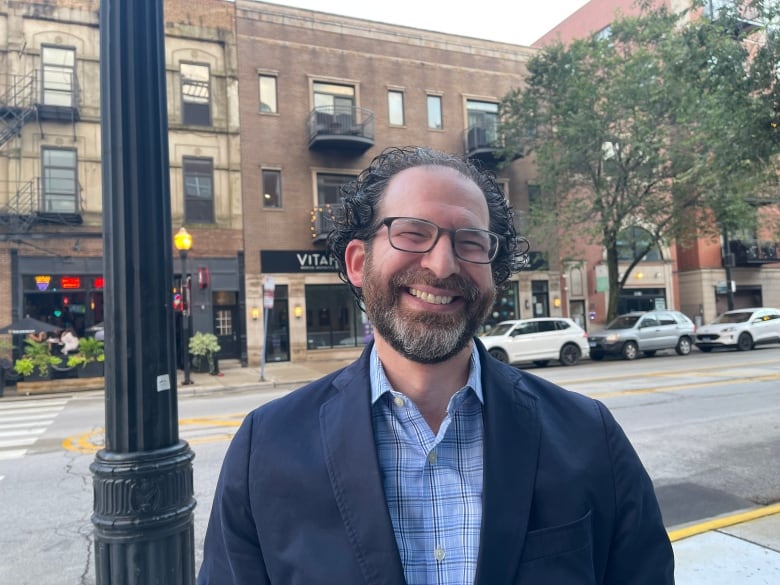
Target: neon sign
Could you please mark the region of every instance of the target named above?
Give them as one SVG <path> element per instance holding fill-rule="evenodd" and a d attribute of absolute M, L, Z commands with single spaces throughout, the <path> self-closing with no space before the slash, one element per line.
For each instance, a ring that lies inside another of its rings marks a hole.
<path fill-rule="evenodd" d="M 35 278 L 36 287 L 37 287 L 39 291 L 46 291 L 49 287 L 51 280 L 51 275 L 37 275 L 33 278 Z"/>

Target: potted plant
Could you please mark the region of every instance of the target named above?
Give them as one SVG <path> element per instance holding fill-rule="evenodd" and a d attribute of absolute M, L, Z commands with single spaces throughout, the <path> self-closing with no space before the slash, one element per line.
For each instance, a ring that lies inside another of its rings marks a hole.
<path fill-rule="evenodd" d="M 58 357 L 51 355 L 49 345 L 46 341 L 41 342 L 30 339 L 25 339 L 24 355 L 15 361 L 14 366 L 15 371 L 29 380 L 32 376 L 41 379 L 48 379 L 51 368 L 60 364 L 62 360 Z"/>
<path fill-rule="evenodd" d="M 204 373 L 217 374 L 217 359 L 216 355 L 221 349 L 216 335 L 209 333 L 197 332 L 189 339 L 189 352 L 192 356 L 192 364 L 195 370 Z"/>
<path fill-rule="evenodd" d="M 79 340 L 79 352 L 68 357 L 68 366 L 77 368 L 78 377 L 100 377 L 104 375 L 104 362 L 105 358 L 104 349 L 104 342 L 91 337 L 84 337 Z"/>

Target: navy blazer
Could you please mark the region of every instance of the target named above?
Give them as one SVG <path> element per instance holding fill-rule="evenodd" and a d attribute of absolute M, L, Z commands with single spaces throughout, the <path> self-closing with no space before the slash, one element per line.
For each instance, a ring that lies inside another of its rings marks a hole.
<path fill-rule="evenodd" d="M 483 517 L 475 584 L 580 585 L 600 584 L 664 585 L 673 583 L 673 555 L 651 482 L 632 446 L 606 407 L 599 402 L 493 360 L 479 342 L 484 398 L 484 450 Z M 245 419 L 227 451 L 216 490 L 204 546 L 204 558 L 198 577 L 198 585 L 404 585 L 404 575 L 385 499 L 372 430 L 368 347 L 357 362 L 253 411 Z"/>

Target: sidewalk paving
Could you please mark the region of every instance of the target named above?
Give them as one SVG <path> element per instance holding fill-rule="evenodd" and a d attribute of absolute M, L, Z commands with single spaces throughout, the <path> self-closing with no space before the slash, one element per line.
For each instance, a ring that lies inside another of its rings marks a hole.
<path fill-rule="evenodd" d="M 686 525 L 670 527 L 669 531 L 676 557 L 676 585 L 780 585 L 780 503 L 772 505 L 754 508 Z M 347 365 L 353 359 L 299 362 L 269 362 L 261 369 L 257 367 L 242 367 L 238 361 L 227 361 L 219 363 L 220 371 L 217 375 L 191 373 L 192 385 L 182 385 L 183 377 L 180 370 L 177 387 L 179 396 L 190 396 L 246 389 L 269 389 L 299 386 Z M 5 397 L 17 395 L 7 390 Z"/>

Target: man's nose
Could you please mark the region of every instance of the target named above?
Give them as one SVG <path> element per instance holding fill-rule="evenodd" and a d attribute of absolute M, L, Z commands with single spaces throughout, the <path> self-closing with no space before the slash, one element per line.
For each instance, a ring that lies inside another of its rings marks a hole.
<path fill-rule="evenodd" d="M 439 278 L 445 278 L 449 276 L 460 272 L 460 263 L 454 252 L 453 242 L 450 234 L 442 233 L 435 245 L 431 250 L 423 255 L 421 265 L 432 272 Z"/>

